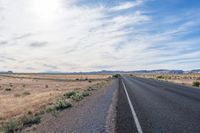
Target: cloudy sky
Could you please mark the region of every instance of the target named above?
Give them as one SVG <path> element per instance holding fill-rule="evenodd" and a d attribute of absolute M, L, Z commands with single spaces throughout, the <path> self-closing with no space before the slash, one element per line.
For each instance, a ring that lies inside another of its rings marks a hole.
<path fill-rule="evenodd" d="M 108 70 L 128 70 L 151 69 L 182 69 L 187 70 L 189 69 L 200 68 L 200 1 L 196 0 L 0 0 L 0 71 L 5 71 L 12 70 L 16 72 L 24 72 L 65 71 L 85 71 Z"/>

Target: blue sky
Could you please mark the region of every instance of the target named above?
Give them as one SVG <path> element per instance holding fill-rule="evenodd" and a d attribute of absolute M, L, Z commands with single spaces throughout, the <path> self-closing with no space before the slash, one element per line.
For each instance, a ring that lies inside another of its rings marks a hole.
<path fill-rule="evenodd" d="M 200 68 L 200 1 L 196 0 L 111 0 L 21 0 L 0 0 L 0 71 L 5 71 L 12 70 L 18 72 L 32 72 L 55 71 L 95 71 L 104 69 L 109 70 L 129 70 L 152 69 L 184 69 L 184 70 Z"/>

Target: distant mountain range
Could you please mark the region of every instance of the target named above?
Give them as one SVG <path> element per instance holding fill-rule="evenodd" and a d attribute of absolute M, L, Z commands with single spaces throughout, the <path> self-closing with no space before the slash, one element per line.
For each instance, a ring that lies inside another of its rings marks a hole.
<path fill-rule="evenodd" d="M 190 74 L 195 73 L 193 74 L 198 73 L 200 74 L 200 69 L 196 69 L 187 71 L 181 70 L 173 70 L 163 69 L 160 69 L 156 70 L 145 70 L 129 71 L 114 71 L 104 70 L 100 71 L 84 72 L 56 72 L 58 71 L 54 72 L 44 72 L 39 74 L 129 74 L 133 73 L 138 74 L 183 74 L 192 73 Z M 6 72 L 0 72 L 0 74 L 14 74 L 14 72 L 10 71 Z"/>
<path fill-rule="evenodd" d="M 141 73 L 148 74 L 179 74 L 194 73 L 200 73 L 200 69 L 191 70 L 187 71 L 179 70 L 170 70 L 164 69 L 160 69 L 158 70 L 146 70 L 130 71 L 110 71 L 106 70 L 98 71 L 90 72 L 86 72 L 70 73 L 71 74 L 81 74 L 79 73 L 86 74 L 129 74 L 134 73 L 143 74 Z"/>
<path fill-rule="evenodd" d="M 105 70 L 92 72 L 82 72 L 82 74 L 119 74 L 117 73 L 124 74 L 136 73 L 141 74 L 143 73 L 146 74 L 144 73 L 155 74 L 153 73 L 158 74 L 177 74 L 192 73 L 200 73 L 200 69 L 190 70 L 191 71 L 176 70 L 158 69 L 160 70 L 146 70 L 130 71 L 109 71 Z"/>

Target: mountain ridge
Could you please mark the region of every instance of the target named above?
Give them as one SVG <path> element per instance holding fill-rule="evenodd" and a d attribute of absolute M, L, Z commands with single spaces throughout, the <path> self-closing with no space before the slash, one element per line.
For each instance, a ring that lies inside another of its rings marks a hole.
<path fill-rule="evenodd" d="M 200 69 L 196 69 L 184 71 L 184 70 L 163 69 L 157 69 L 153 70 L 140 70 L 126 71 L 122 71 L 118 70 L 120 71 L 108 70 L 95 71 L 87 72 L 64 72 L 54 71 L 50 71 L 35 73 L 31 73 L 34 74 L 129 74 L 133 73 L 138 74 L 191 74 L 189 73 L 193 74 L 198 73 L 200 74 Z M 16 73 L 12 71 L 8 71 L 6 72 L 0 72 L 0 74 L 24 74 L 22 73 Z"/>

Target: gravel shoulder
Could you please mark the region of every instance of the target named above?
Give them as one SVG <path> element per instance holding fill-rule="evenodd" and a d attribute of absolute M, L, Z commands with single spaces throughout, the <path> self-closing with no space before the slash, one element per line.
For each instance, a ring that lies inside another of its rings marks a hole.
<path fill-rule="evenodd" d="M 50 114 L 45 114 L 42 119 L 42 122 L 38 125 L 30 127 L 32 128 L 27 128 L 20 132 L 25 133 L 99 133 L 110 132 L 114 132 L 115 120 L 114 115 L 110 115 L 111 113 L 115 113 L 117 98 L 116 93 L 117 95 L 118 88 L 119 86 L 117 78 L 111 82 L 111 84 L 107 87 L 103 88 L 96 91 L 90 96 L 79 102 L 78 102 L 71 108 L 58 113 L 56 117 Z M 110 129 L 107 128 L 112 128 Z"/>

